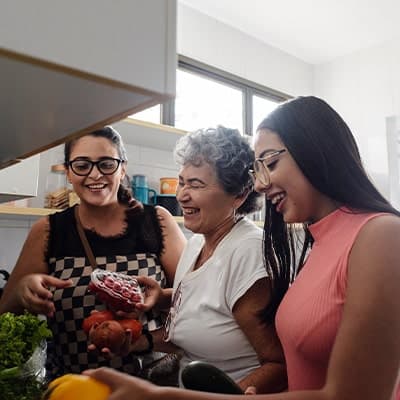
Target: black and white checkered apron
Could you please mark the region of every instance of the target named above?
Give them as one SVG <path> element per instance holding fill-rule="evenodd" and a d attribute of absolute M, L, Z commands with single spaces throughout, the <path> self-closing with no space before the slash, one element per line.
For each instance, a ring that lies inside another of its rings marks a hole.
<path fill-rule="evenodd" d="M 134 375 L 139 371 L 139 362 L 132 354 L 125 357 L 116 356 L 109 361 L 96 352 L 87 352 L 88 338 L 82 328 L 82 321 L 95 309 L 100 311 L 106 309 L 105 305 L 96 299 L 95 295 L 88 291 L 88 286 L 92 269 L 81 245 L 79 237 L 74 231 L 74 217 L 68 209 L 56 222 L 54 217 L 50 219 L 49 257 L 48 261 L 50 273 L 54 276 L 61 279 L 69 279 L 73 280 L 73 285 L 67 288 L 55 290 L 53 296 L 56 311 L 53 318 L 48 318 L 48 323 L 53 333 L 53 340 L 49 347 L 47 368 L 50 377 L 68 373 L 79 373 L 88 368 L 96 368 L 100 366 L 108 366 Z M 127 231 L 118 237 L 108 238 L 101 237 L 92 231 L 86 231 L 89 242 L 96 257 L 98 267 L 106 270 L 125 273 L 129 275 L 149 276 L 158 281 L 164 287 L 166 283 L 165 275 L 159 260 L 159 255 L 162 244 L 161 230 L 154 209 L 145 207 L 146 218 L 138 219 L 138 217 L 127 219 L 128 225 Z M 162 326 L 163 320 L 161 315 L 150 311 L 142 316 L 141 321 L 146 329 L 153 330 Z M 148 223 L 146 235 L 150 239 L 149 233 L 153 230 L 154 235 L 153 240 L 143 241 L 138 239 L 140 232 Z M 130 254 L 112 254 L 112 252 L 127 253 L 130 249 L 136 249 Z M 138 252 L 139 248 L 150 251 L 152 247 L 157 253 L 147 251 Z M 69 232 L 65 235 L 65 228 L 70 228 Z M 107 256 L 97 256 L 101 252 Z M 64 240 L 64 246 L 60 241 Z"/>

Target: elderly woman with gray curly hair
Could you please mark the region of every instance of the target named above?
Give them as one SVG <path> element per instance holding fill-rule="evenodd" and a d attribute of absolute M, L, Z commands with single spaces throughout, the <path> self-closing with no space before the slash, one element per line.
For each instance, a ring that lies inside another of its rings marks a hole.
<path fill-rule="evenodd" d="M 180 258 L 174 280 L 173 292 L 167 289 L 160 289 L 148 279 L 142 278 L 141 282 L 147 286 L 147 298 L 142 309 L 170 305 L 169 315 L 162 332 L 154 336 L 154 349 L 169 351 L 171 343 L 183 350 L 181 369 L 192 360 L 207 361 L 228 374 L 243 390 L 254 385 L 259 393 L 279 392 L 287 387 L 284 357 L 273 323 L 267 323 L 261 314 L 270 301 L 271 283 L 263 263 L 262 245 L 263 231 L 245 216 L 260 209 L 258 195 L 254 192 L 249 170 L 254 161 L 254 154 L 246 139 L 238 131 L 220 126 L 215 129 L 204 129 L 189 133 L 179 140 L 175 149 L 175 159 L 180 167 L 177 199 L 183 212 L 184 226 L 194 233 L 188 242 Z"/>

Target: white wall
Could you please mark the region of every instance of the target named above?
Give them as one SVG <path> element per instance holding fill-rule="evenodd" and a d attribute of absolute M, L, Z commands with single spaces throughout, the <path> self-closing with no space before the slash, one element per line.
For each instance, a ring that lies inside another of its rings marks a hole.
<path fill-rule="evenodd" d="M 4 269 L 11 271 L 14 266 L 26 237 L 32 225 L 36 218 L 17 218 L 13 219 L 10 217 L 0 219 L 0 269 Z M 0 278 L 0 288 L 3 284 L 3 282 Z"/>
<path fill-rule="evenodd" d="M 400 113 L 400 40 L 394 40 L 384 44 L 357 52 L 338 59 L 332 62 L 316 66 L 314 73 L 314 93 L 329 102 L 343 117 L 349 125 L 357 140 L 365 166 L 378 187 L 385 196 L 389 199 L 389 174 L 386 135 L 386 117 Z"/>
<path fill-rule="evenodd" d="M 177 49 L 178 53 L 215 67 L 290 95 L 304 95 L 312 93 L 313 69 L 311 65 L 283 52 L 233 28 L 188 7 L 178 4 L 178 11 Z"/>

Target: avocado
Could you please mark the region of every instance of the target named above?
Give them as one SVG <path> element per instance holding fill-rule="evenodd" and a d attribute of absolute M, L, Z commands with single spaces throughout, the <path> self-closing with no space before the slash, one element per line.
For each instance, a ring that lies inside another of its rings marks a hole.
<path fill-rule="evenodd" d="M 225 373 L 213 365 L 202 361 L 192 361 L 182 370 L 181 379 L 183 386 L 187 389 L 206 392 L 229 394 L 243 394 L 242 389 Z"/>

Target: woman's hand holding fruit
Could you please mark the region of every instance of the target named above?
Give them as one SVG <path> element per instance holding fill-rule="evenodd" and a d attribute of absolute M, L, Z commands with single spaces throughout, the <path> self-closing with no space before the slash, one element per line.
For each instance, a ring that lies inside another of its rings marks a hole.
<path fill-rule="evenodd" d="M 138 276 L 137 279 L 138 283 L 144 288 L 144 298 L 143 302 L 137 303 L 136 308 L 137 310 L 146 312 L 150 310 L 155 307 L 162 309 L 169 309 L 171 301 L 172 293 L 172 289 L 169 288 L 165 289 L 161 288 L 158 282 L 153 279 L 146 276 Z"/>
<path fill-rule="evenodd" d="M 137 319 L 119 319 L 109 310 L 103 311 L 92 311 L 91 315 L 83 321 L 82 328 L 88 336 L 90 343 L 87 350 L 92 351 L 98 349 L 106 357 L 111 358 L 114 354 L 125 355 L 131 351 L 131 344 L 138 340 L 142 332 L 142 324 Z"/>

